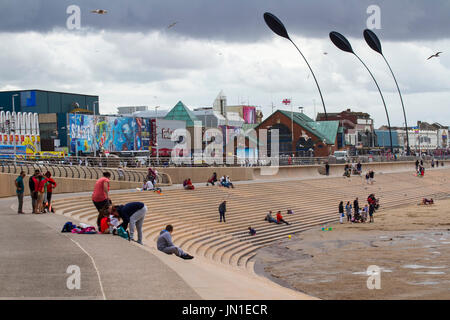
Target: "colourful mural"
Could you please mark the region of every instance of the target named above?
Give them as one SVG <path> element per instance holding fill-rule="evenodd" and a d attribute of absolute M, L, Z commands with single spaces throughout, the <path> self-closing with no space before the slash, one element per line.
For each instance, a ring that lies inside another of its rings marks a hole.
<path fill-rule="evenodd" d="M 86 115 L 81 115 L 69 114 L 70 134 L 70 152 L 82 151 L 84 153 L 91 153 L 95 150 L 100 151 L 118 152 L 119 151 L 134 151 L 145 150 L 146 145 L 148 151 L 149 139 L 148 141 L 149 134 L 149 124 L 149 119 L 105 116 L 98 116 Z"/>

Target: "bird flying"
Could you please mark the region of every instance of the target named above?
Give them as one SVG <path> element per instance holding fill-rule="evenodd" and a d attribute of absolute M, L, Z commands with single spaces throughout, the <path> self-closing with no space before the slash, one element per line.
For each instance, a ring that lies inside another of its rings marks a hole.
<path fill-rule="evenodd" d="M 175 26 L 178 22 L 174 22 L 168 26 L 167 29 L 169 29 Z"/>
<path fill-rule="evenodd" d="M 437 53 L 429 57 L 427 60 L 429 60 L 434 57 L 436 57 L 436 58 L 440 56 L 441 53 L 444 53 L 442 52 L 437 52 Z"/>
<path fill-rule="evenodd" d="M 95 9 L 97 10 L 92 10 L 91 13 L 102 14 L 106 14 L 107 12 L 107 10 L 99 9 Z"/>

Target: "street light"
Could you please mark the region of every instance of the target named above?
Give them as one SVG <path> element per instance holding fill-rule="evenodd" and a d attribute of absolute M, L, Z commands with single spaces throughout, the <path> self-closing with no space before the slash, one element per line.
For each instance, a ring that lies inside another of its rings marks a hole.
<path fill-rule="evenodd" d="M 337 32 L 334 31 L 329 34 L 331 40 L 336 46 L 337 47 L 343 51 L 351 53 L 355 55 L 361 63 L 362 63 L 369 73 L 374 81 L 377 87 L 381 97 L 385 110 L 387 118 L 390 138 L 390 143 L 391 151 L 393 154 L 394 150 L 393 151 L 392 135 L 390 121 L 389 116 L 385 102 L 385 101 L 380 88 L 375 78 L 370 70 L 367 66 L 353 50 L 351 45 L 347 39 L 341 34 Z"/>
<path fill-rule="evenodd" d="M 13 130 L 14 136 L 13 134 L 14 148 L 14 165 L 16 165 L 16 123 L 17 117 L 15 111 L 15 99 L 13 99 L 17 96 L 20 96 L 17 94 L 13 94 L 12 97 L 12 103 L 13 121 Z"/>
<path fill-rule="evenodd" d="M 368 29 L 366 29 L 363 34 L 365 39 L 367 43 L 373 50 L 377 52 L 382 56 L 388 67 L 393 77 L 398 90 L 402 106 L 405 123 L 405 128 L 406 138 L 407 148 L 406 146 L 407 155 L 410 155 L 409 139 L 408 134 L 408 128 L 406 114 L 404 105 L 400 89 L 395 76 L 387 60 L 383 54 L 381 44 L 378 38 L 374 32 Z"/>
<path fill-rule="evenodd" d="M 266 23 L 271 30 L 278 35 L 287 39 L 292 43 L 303 58 L 307 65 L 311 73 L 312 74 L 316 84 L 320 95 L 324 110 L 325 114 L 325 118 L 327 119 L 327 114 L 324 101 L 323 98 L 322 93 L 314 73 L 308 62 L 305 57 L 295 43 L 290 38 L 286 29 L 282 22 L 274 15 L 271 13 L 267 12 L 265 13 L 264 14 L 264 19 Z"/>
<path fill-rule="evenodd" d="M 97 142 L 96 129 L 96 123 L 95 119 L 96 115 L 95 104 L 97 103 L 98 106 L 98 101 L 94 101 L 93 104 L 93 116 L 94 120 L 93 118 L 94 126 L 94 159 L 96 156 L 96 146 Z"/>

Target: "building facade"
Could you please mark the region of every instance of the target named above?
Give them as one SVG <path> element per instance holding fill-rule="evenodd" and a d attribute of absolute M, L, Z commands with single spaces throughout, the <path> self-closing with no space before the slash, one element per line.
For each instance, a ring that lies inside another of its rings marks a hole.
<path fill-rule="evenodd" d="M 254 129 L 257 131 L 259 139 L 261 139 L 261 130 L 264 129 L 268 130 L 267 150 L 270 151 L 271 147 L 271 136 L 270 132 L 275 129 L 279 129 L 279 155 L 293 155 L 303 157 L 307 156 L 324 157 L 331 155 L 334 151 L 338 150 L 338 137 L 339 121 L 314 121 L 302 113 L 277 110 Z"/>

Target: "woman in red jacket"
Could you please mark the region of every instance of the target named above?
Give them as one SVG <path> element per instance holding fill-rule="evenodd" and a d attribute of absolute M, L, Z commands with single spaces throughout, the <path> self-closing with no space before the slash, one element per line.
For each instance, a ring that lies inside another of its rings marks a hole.
<path fill-rule="evenodd" d="M 283 219 L 282 214 L 281 216 L 281 211 L 278 211 L 276 216 L 277 220 L 277 222 L 278 224 L 283 223 L 287 224 L 288 226 L 289 224 L 289 223 Z"/>
<path fill-rule="evenodd" d="M 48 210 L 52 212 L 54 212 L 53 208 L 51 206 L 52 192 L 54 187 L 55 189 L 56 185 L 56 182 L 51 178 L 51 174 L 48 170 L 45 174 L 46 179 L 47 197 L 47 202 Z"/>

